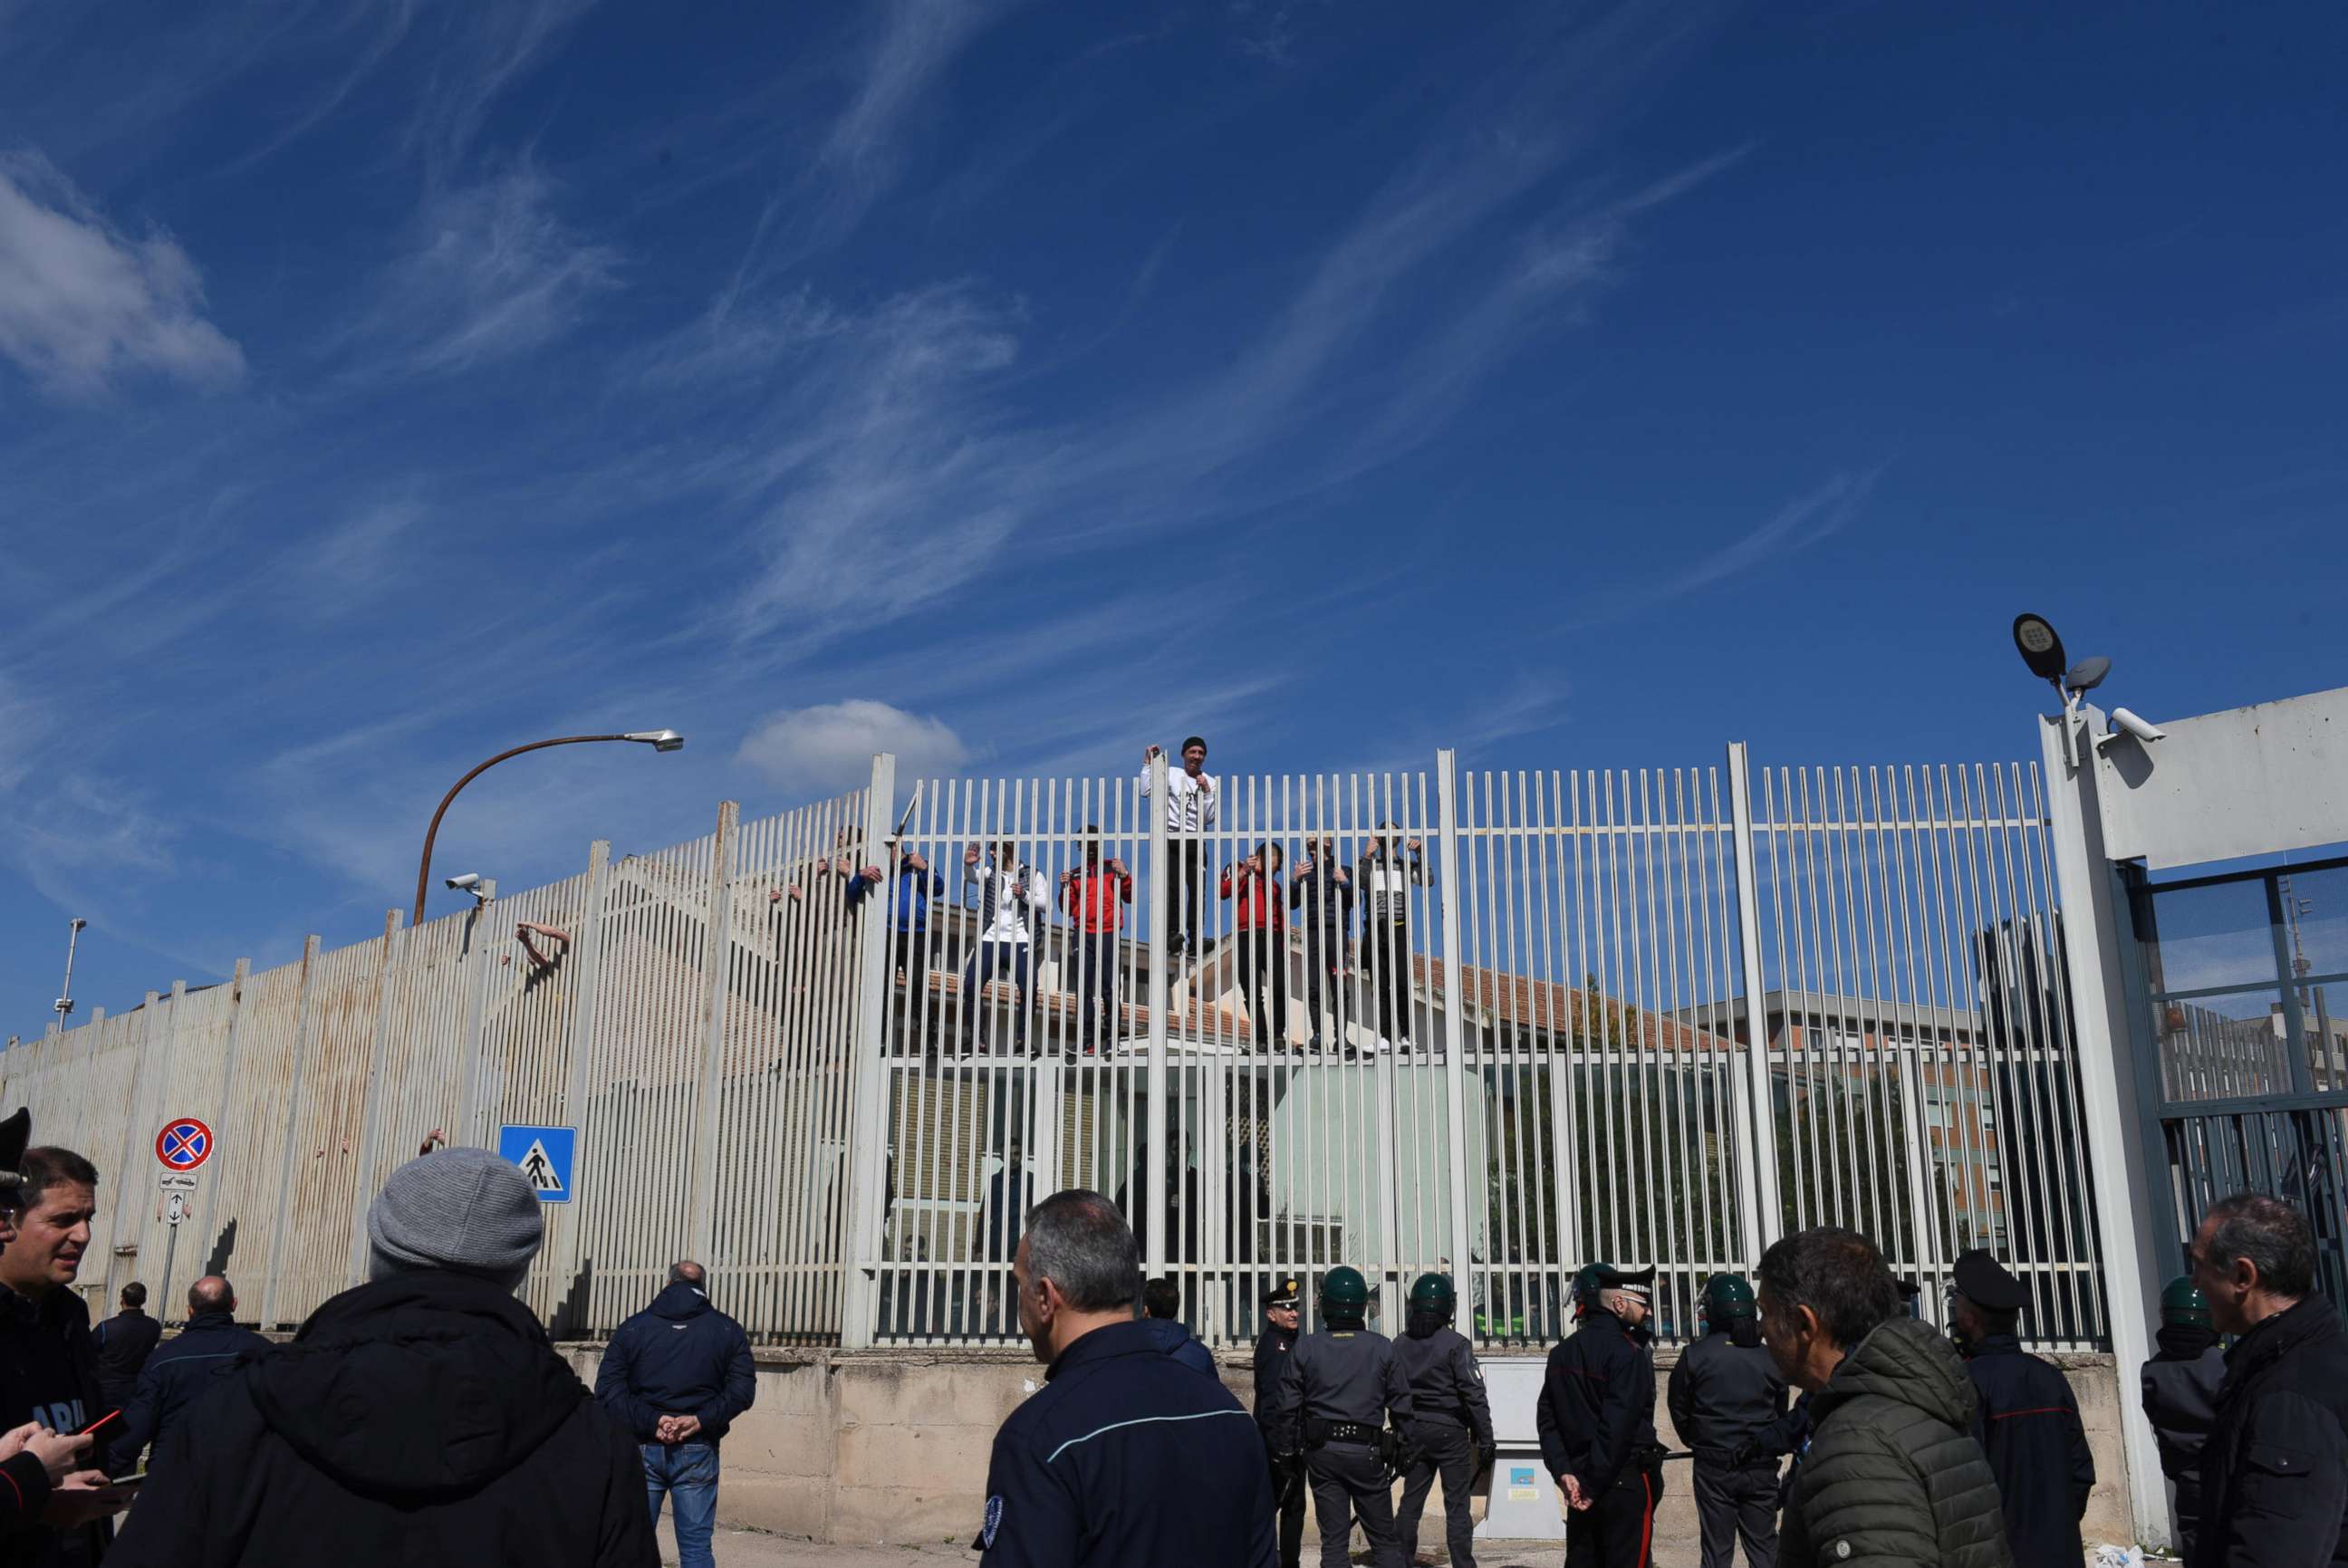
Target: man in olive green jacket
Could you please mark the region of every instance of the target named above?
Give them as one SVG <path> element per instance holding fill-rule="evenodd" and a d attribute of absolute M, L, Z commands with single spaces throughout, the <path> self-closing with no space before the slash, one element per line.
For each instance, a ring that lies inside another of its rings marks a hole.
<path fill-rule="evenodd" d="M 1871 1242 L 1849 1229 L 1820 1227 L 1780 1240 L 1765 1253 L 1758 1271 L 1758 1299 L 1764 1340 L 1789 1382 L 1810 1392 L 1813 1430 L 1787 1505 L 1780 1540 L 1780 1568 L 1887 1568 L 1890 1565 L 1938 1564 L 1940 1568 L 2012 1568 L 1995 1479 L 1970 1430 L 1978 1397 L 1955 1350 L 1930 1324 L 1905 1316 L 1896 1284 Z"/>

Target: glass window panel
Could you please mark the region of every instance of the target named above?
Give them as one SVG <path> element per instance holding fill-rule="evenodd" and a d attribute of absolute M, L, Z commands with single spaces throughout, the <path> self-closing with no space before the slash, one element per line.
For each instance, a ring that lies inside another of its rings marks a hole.
<path fill-rule="evenodd" d="M 2138 930 L 2152 990 L 2172 992 L 2222 985 L 2272 983 L 2278 980 L 2270 910 L 2263 878 L 2166 891 L 2154 888 L 2139 902 Z"/>
<path fill-rule="evenodd" d="M 2348 867 L 2335 867 L 2322 871 L 2287 872 L 2279 879 L 2286 913 L 2286 929 L 2295 970 L 2303 975 L 2348 973 Z"/>
<path fill-rule="evenodd" d="M 2236 1099 L 2291 1092 L 2292 1085 L 2283 1047 L 2280 990 L 2269 987 L 2218 996 L 2156 1003 L 2165 1095 L 2171 1101 Z"/>
<path fill-rule="evenodd" d="M 2342 1016 L 2342 1009 L 2348 1006 L 2348 984 L 2302 985 L 2299 991 L 2303 1040 L 2312 1087 L 2318 1093 L 2348 1089 L 2348 1019 Z"/>

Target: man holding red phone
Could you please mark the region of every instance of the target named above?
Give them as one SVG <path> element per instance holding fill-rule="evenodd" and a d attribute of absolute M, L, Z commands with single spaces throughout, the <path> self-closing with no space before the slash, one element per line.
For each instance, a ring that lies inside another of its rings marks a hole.
<path fill-rule="evenodd" d="M 86 1303 L 70 1288 L 77 1276 L 96 1204 L 97 1170 L 80 1154 L 58 1148 L 34 1148 L 15 1159 L 15 1182 L 0 1184 L 0 1228 L 10 1232 L 0 1255 L 0 1420 L 25 1437 L 18 1448 L 40 1454 L 52 1483 L 45 1499 L 12 1495 L 5 1501 L 38 1519 L 32 1548 L 20 1560 L 46 1564 L 95 1563 L 108 1539 L 107 1517 L 129 1505 L 130 1491 L 108 1485 L 102 1470 L 51 1466 L 80 1466 L 93 1446 L 88 1432 L 107 1416 Z M 1 1460 L 0 1477 L 20 1494 L 23 1481 Z M 57 1433 L 76 1433 L 74 1441 L 59 1443 Z M 23 1434 L 25 1421 L 39 1429 Z"/>

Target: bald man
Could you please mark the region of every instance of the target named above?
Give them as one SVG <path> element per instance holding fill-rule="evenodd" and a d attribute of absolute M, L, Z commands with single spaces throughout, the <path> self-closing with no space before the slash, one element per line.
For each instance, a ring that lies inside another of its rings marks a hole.
<path fill-rule="evenodd" d="M 235 1323 L 236 1298 L 230 1282 L 221 1275 L 205 1275 L 189 1288 L 189 1321 L 181 1334 L 162 1343 L 148 1360 L 125 1414 L 122 1432 L 110 1451 L 110 1469 L 118 1475 L 135 1469 L 141 1450 L 152 1443 L 160 1452 L 164 1434 L 214 1380 L 242 1358 L 267 1354 L 274 1347 L 263 1335 Z"/>

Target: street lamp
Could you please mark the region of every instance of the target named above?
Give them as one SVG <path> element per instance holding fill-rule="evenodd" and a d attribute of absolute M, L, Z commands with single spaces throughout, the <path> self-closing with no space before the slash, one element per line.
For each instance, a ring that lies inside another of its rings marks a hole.
<path fill-rule="evenodd" d="M 671 752 L 682 749 L 685 738 L 675 730 L 664 729 L 551 738 L 518 747 L 489 758 L 460 778 L 448 792 L 434 813 L 425 839 L 418 871 L 411 926 L 422 923 L 432 851 L 440 821 L 450 803 L 468 783 L 492 766 L 522 753 L 556 746 L 583 743 L 623 741 L 650 745 L 656 752 Z"/>

